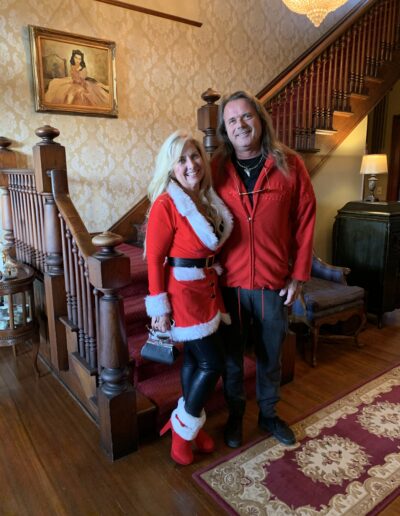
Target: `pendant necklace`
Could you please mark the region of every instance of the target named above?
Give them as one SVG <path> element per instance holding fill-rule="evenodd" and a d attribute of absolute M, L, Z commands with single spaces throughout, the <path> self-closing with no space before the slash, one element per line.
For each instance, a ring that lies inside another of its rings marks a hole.
<path fill-rule="evenodd" d="M 248 177 L 250 177 L 251 171 L 254 170 L 259 167 L 259 166 L 264 158 L 263 154 L 261 154 L 260 158 L 256 164 L 252 166 L 242 164 L 239 160 L 240 159 L 236 158 L 236 161 L 238 165 L 242 168 Z M 250 160 L 245 160 L 248 161 L 252 161 Z"/>

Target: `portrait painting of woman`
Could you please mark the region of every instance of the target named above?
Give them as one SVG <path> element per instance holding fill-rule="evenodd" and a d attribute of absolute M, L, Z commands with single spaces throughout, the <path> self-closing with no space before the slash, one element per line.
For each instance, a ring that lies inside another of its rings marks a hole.
<path fill-rule="evenodd" d="M 50 81 L 47 92 L 45 94 L 45 102 L 56 104 L 62 104 L 86 106 L 108 106 L 110 101 L 109 87 L 88 76 L 87 69 L 84 58 L 84 53 L 78 49 L 73 49 L 70 60 L 70 76 L 62 78 L 55 78 Z"/>
<path fill-rule="evenodd" d="M 118 116 L 116 89 L 115 54 L 116 50 L 115 42 L 81 35 L 52 30 L 43 27 L 29 26 L 35 106 L 36 111 L 51 111 L 114 117 Z"/>

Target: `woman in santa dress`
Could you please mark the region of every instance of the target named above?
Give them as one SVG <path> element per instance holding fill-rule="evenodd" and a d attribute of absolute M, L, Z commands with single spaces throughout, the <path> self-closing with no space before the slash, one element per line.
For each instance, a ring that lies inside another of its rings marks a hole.
<path fill-rule="evenodd" d="M 44 98 L 46 103 L 88 106 L 98 106 L 105 107 L 109 105 L 110 101 L 110 95 L 107 86 L 99 82 L 92 78 L 88 77 L 86 65 L 84 59 L 84 54 L 78 49 L 72 51 L 70 62 L 70 77 L 60 78 L 55 78 L 50 81 L 49 86 Z"/>
<path fill-rule="evenodd" d="M 172 429 L 172 459 L 181 464 L 189 464 L 193 461 L 192 440 L 199 451 L 210 452 L 214 450 L 214 442 L 202 429 L 205 422 L 204 404 L 214 389 L 223 368 L 223 350 L 217 331 L 221 322 L 230 324 L 230 317 L 226 312 L 218 285 L 218 275 L 220 268 L 215 261 L 215 255 L 231 233 L 233 224 L 231 214 L 211 186 L 211 173 L 205 152 L 201 144 L 186 132 L 178 131 L 168 137 L 162 146 L 157 159 L 154 175 L 149 187 L 149 197 L 151 202 L 146 235 L 146 249 L 150 295 L 146 297 L 146 310 L 151 319 L 152 328 L 164 332 L 169 330 L 174 341 L 184 342 L 184 360 L 181 372 L 181 379 L 183 395 L 161 434 Z"/>

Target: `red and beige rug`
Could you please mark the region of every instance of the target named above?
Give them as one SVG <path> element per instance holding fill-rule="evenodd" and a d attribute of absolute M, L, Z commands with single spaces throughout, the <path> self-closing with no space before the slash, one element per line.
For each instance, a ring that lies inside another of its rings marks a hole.
<path fill-rule="evenodd" d="M 359 516 L 378 513 L 384 506 L 400 494 L 400 365 L 376 378 L 291 426 L 299 440 L 293 447 L 285 447 L 271 437 L 259 441 L 219 461 L 194 475 L 198 483 L 213 496 L 228 513 L 253 516 L 260 515 L 346 515 Z"/>

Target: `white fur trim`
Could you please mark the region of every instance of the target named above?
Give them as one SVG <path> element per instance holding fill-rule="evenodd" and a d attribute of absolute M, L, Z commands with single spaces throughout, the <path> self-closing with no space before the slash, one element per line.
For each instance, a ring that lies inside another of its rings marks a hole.
<path fill-rule="evenodd" d="M 203 279 L 206 277 L 205 273 L 203 268 L 191 267 L 172 267 L 174 277 L 179 281 L 191 281 Z"/>
<path fill-rule="evenodd" d="M 233 228 L 233 219 L 231 214 L 228 209 L 212 188 L 210 190 L 210 195 L 213 204 L 222 218 L 224 225 L 222 236 L 218 239 L 211 224 L 206 219 L 198 210 L 195 204 L 190 197 L 176 182 L 171 181 L 167 188 L 167 192 L 173 201 L 176 208 L 181 215 L 186 217 L 192 228 L 203 244 L 209 249 L 215 251 L 229 236 Z"/>
<path fill-rule="evenodd" d="M 199 431 L 203 426 L 205 422 L 206 418 L 204 410 L 202 412 L 200 417 L 195 417 L 191 415 L 185 410 L 183 398 L 178 401 L 178 407 L 172 412 L 171 417 L 171 421 L 174 431 L 184 439 L 188 441 L 195 439 Z"/>
<path fill-rule="evenodd" d="M 152 295 L 146 296 L 145 301 L 146 311 L 148 316 L 153 317 L 165 315 L 171 313 L 171 308 L 167 293 L 164 292 L 157 295 Z"/>
<path fill-rule="evenodd" d="M 219 262 L 215 262 L 212 267 L 216 272 L 218 276 L 220 276 L 222 275 L 224 271 L 220 263 Z"/>
<path fill-rule="evenodd" d="M 205 337 L 212 334 L 216 332 L 219 326 L 221 321 L 227 314 L 222 314 L 218 311 L 215 317 L 208 322 L 190 326 L 186 327 L 176 327 L 171 328 L 171 334 L 174 341 L 179 342 L 183 342 L 197 339 Z"/>
<path fill-rule="evenodd" d="M 219 248 L 227 240 L 231 233 L 233 229 L 233 217 L 231 213 L 220 197 L 216 193 L 212 187 L 210 193 L 213 205 L 215 206 L 218 212 L 221 216 L 223 220 L 224 225 L 223 232 L 220 238 L 219 243 Z"/>

